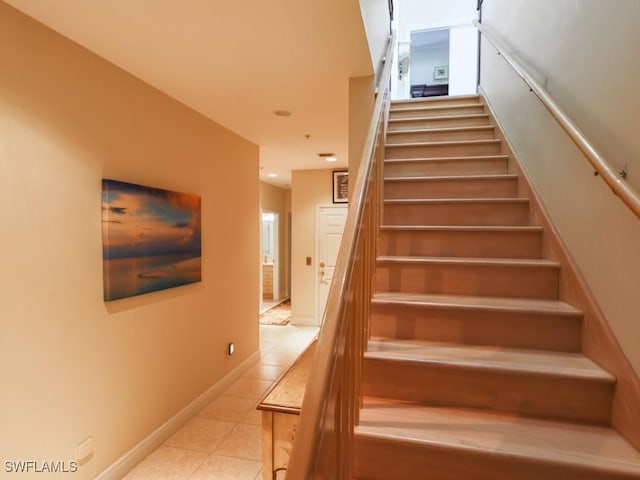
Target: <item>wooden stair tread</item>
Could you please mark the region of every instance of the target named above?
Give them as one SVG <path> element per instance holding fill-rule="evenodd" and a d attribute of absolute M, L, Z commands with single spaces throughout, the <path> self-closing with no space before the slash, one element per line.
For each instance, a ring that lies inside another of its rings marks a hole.
<path fill-rule="evenodd" d="M 401 293 L 392 292 L 380 292 L 373 295 L 372 304 L 394 304 L 435 306 L 461 309 L 492 310 L 546 314 L 574 316 L 581 316 L 582 312 L 574 307 L 559 300 L 498 297 L 433 294 Z"/>
<path fill-rule="evenodd" d="M 401 176 L 385 177 L 384 182 L 399 182 L 422 181 L 467 181 L 504 179 L 513 180 L 518 178 L 518 174 L 510 174 L 506 173 L 504 174 L 481 174 L 459 175 L 449 175 L 415 176 Z"/>
<path fill-rule="evenodd" d="M 422 142 L 400 143 L 386 143 L 385 148 L 397 148 L 420 147 L 440 146 L 457 145 L 476 145 L 499 144 L 503 141 L 499 139 L 477 139 L 475 140 L 450 140 L 440 141 Z"/>
<path fill-rule="evenodd" d="M 527 372 L 539 375 L 552 375 L 592 380 L 614 384 L 616 378 L 580 353 L 548 352 L 456 344 L 445 344 L 406 340 L 370 340 L 365 355 L 365 359 L 391 360 L 391 361 L 444 364 L 452 366 L 462 366 L 468 368 L 489 369 L 514 372 Z"/>
<path fill-rule="evenodd" d="M 529 418 L 516 415 L 457 408 L 433 407 L 406 402 L 366 397 L 360 413 L 360 423 L 355 430 L 356 436 L 373 436 L 396 443 L 403 442 L 482 452 L 492 455 L 502 455 L 536 460 L 559 464 L 571 464 L 593 469 L 635 475 L 630 478 L 640 478 L 640 453 L 612 428 L 583 425 Z"/>
<path fill-rule="evenodd" d="M 430 257 L 408 256 L 377 256 L 377 262 L 382 263 L 398 263 L 421 264 L 461 265 L 489 265 L 512 266 L 540 267 L 547 268 L 551 267 L 555 268 L 559 268 L 559 263 L 545 259 L 516 259 L 494 258 L 472 258 L 450 257 Z"/>
<path fill-rule="evenodd" d="M 463 132 L 479 130 L 495 130 L 495 125 L 473 125 L 471 126 L 441 127 L 421 128 L 401 130 L 392 130 L 387 132 L 387 136 L 398 135 L 403 135 L 415 133 L 444 133 Z"/>

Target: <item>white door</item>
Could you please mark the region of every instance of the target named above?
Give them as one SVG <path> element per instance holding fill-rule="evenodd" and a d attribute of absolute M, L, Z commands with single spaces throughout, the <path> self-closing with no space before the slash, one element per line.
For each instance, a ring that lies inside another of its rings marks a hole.
<path fill-rule="evenodd" d="M 347 206 L 338 205 L 336 206 L 317 206 L 316 219 L 316 311 L 316 320 L 318 325 L 321 324 L 333 275 L 347 215 Z"/>

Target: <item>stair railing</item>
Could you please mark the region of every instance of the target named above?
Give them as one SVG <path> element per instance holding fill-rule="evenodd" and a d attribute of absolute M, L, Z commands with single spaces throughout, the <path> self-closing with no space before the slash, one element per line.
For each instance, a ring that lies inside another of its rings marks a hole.
<path fill-rule="evenodd" d="M 527 85 L 538 98 L 576 145 L 595 169 L 595 175 L 600 176 L 612 190 L 636 216 L 640 219 L 640 194 L 630 185 L 626 181 L 627 172 L 626 167 L 619 172 L 603 157 L 552 98 L 515 58 L 509 54 L 499 40 L 494 37 L 480 22 L 474 20 L 474 24 L 482 35 L 493 45 L 497 52 Z"/>
<path fill-rule="evenodd" d="M 350 183 L 351 192 L 349 209 L 328 298 L 313 365 L 306 388 L 286 476 L 287 480 L 338 479 L 350 479 L 353 469 L 354 427 L 357 423 L 361 403 L 360 388 L 364 352 L 368 336 L 369 307 L 374 285 L 377 233 L 381 217 L 384 150 L 390 93 L 390 77 L 395 34 L 389 37 L 384 60 L 384 70 L 378 81 L 376 99 L 371 123 L 355 181 Z"/>

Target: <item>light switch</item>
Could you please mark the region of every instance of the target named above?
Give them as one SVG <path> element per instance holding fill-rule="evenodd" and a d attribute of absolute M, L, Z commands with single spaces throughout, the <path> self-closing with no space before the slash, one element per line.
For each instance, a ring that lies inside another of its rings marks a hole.
<path fill-rule="evenodd" d="M 312 257 L 308 256 L 306 258 L 306 264 L 307 266 L 311 266 L 312 262 Z"/>

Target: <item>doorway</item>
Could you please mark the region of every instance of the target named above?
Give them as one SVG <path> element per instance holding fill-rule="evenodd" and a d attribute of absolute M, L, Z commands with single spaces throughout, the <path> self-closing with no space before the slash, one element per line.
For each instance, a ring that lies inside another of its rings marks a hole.
<path fill-rule="evenodd" d="M 477 94 L 478 35 L 476 27 L 470 25 L 453 26 L 412 30 L 407 38 L 411 41 L 398 43 L 398 70 L 397 75 L 392 76 L 392 90 L 394 99 L 404 99 L 447 95 L 451 96 Z"/>
<path fill-rule="evenodd" d="M 316 293 L 315 297 L 316 301 L 316 322 L 319 327 L 323 320 L 328 295 L 332 280 L 338 253 L 347 216 L 347 207 L 344 205 L 329 205 L 327 206 L 318 206 L 316 210 L 316 281 L 315 287 Z"/>
<path fill-rule="evenodd" d="M 262 311 L 278 303 L 280 296 L 279 273 L 280 269 L 278 227 L 279 229 L 279 216 L 278 212 L 263 211 L 261 215 L 261 262 L 262 280 L 261 284 L 262 296 Z"/>

